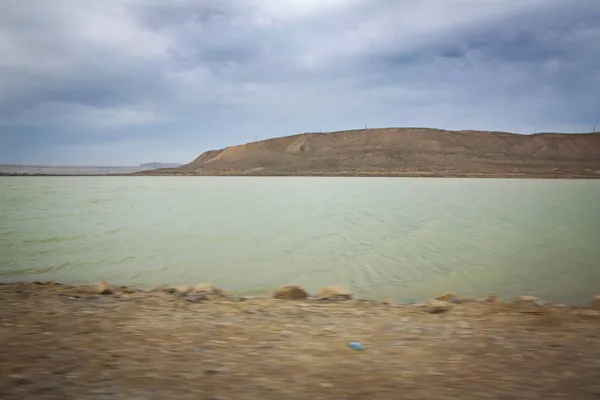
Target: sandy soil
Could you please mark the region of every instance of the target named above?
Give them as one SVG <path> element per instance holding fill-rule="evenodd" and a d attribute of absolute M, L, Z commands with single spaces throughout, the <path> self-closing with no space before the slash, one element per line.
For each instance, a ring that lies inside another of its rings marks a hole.
<path fill-rule="evenodd" d="M 436 399 L 600 399 L 600 311 L 536 305 L 475 302 L 454 305 L 450 311 L 432 314 L 425 311 L 426 307 L 351 300 L 340 302 L 314 300 L 238 299 L 210 299 L 205 296 L 160 292 L 144 292 L 121 288 L 112 294 L 101 295 L 90 288 L 34 283 L 0 285 L 0 399 L 40 399 Z M 348 348 L 348 341 L 358 341 L 365 346 L 364 352 Z"/>

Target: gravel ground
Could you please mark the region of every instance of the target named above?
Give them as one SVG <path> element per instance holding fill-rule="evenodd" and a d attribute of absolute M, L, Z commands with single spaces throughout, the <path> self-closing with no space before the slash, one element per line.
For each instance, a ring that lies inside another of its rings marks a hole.
<path fill-rule="evenodd" d="M 472 302 L 456 305 L 445 313 L 427 313 L 426 307 L 363 301 L 338 301 L 255 299 L 212 299 L 202 295 L 135 291 L 122 288 L 111 294 L 99 295 L 90 287 L 49 284 L 0 284 L 0 398 L 7 400 L 42 399 L 285 399 L 600 399 L 600 311 L 525 304 Z M 366 348 L 360 352 L 347 346 L 350 341 L 358 341 Z"/>

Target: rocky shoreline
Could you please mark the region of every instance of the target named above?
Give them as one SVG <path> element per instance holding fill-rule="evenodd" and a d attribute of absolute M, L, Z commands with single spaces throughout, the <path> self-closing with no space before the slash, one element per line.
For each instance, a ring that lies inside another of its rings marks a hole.
<path fill-rule="evenodd" d="M 483 300 L 446 293 L 419 305 L 357 300 L 342 286 L 323 288 L 313 296 L 295 285 L 279 289 L 271 298 L 232 297 L 224 291 L 207 284 L 178 288 L 160 287 L 147 291 L 105 283 L 73 286 L 49 282 L 0 284 L 0 399 L 250 399 L 288 398 L 293 399 L 598 399 L 600 391 L 600 297 L 596 297 L 586 309 L 547 304 L 542 300 L 527 296 L 509 304 L 492 294 Z"/>

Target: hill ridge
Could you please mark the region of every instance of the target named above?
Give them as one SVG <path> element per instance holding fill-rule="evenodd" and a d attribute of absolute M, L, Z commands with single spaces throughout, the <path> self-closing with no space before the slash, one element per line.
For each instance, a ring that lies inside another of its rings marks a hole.
<path fill-rule="evenodd" d="M 142 173 L 148 175 L 261 175 L 386 176 L 424 176 L 555 177 L 600 178 L 600 134 L 595 132 L 583 133 L 565 133 L 543 132 L 527 135 L 499 131 L 453 130 L 426 128 L 396 128 L 392 127 L 348 130 L 329 132 L 310 132 L 274 138 L 207 151 L 201 154 L 193 161 L 178 168 L 162 169 Z"/>

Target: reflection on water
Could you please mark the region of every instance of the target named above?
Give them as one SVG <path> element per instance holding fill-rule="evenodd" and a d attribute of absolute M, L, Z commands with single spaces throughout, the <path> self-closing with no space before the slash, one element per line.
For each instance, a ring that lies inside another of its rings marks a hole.
<path fill-rule="evenodd" d="M 164 283 L 175 285 L 206 281 L 238 293 L 263 294 L 282 284 L 300 284 L 311 290 L 326 284 L 345 283 L 360 297 L 417 300 L 445 291 L 479 295 L 495 290 L 507 297 L 528 294 L 559 302 L 584 303 L 600 290 L 600 181 L 347 178 L 88 177 L 15 178 L 0 178 L 0 279 L 4 281 L 27 280 L 55 280 L 73 282 L 90 282 L 105 279 L 115 283 L 147 287 Z"/>

